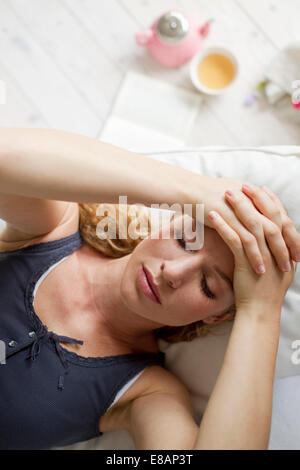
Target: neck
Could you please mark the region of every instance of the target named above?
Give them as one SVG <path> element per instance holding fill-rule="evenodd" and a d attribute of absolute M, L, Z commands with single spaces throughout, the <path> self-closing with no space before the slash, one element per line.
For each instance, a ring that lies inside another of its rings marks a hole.
<path fill-rule="evenodd" d="M 89 302 L 92 310 L 96 316 L 100 331 L 119 343 L 134 348 L 140 348 L 145 349 L 157 346 L 157 342 L 153 334 L 153 330 L 162 326 L 162 325 L 141 316 L 129 309 L 125 303 L 121 295 L 121 283 L 124 271 L 128 262 L 129 255 L 121 258 L 109 258 L 102 255 L 90 247 L 84 246 L 81 251 L 82 259 L 80 265 L 85 285 L 85 291 L 89 293 Z"/>

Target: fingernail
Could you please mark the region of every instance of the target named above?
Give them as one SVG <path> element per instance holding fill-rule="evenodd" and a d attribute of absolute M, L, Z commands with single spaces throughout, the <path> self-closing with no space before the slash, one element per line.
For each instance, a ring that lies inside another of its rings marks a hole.
<path fill-rule="evenodd" d="M 263 274 L 264 272 L 265 274 L 265 269 L 264 265 L 259 265 L 257 269 L 259 273 Z"/>
<path fill-rule="evenodd" d="M 248 190 L 250 190 L 250 191 L 255 189 L 254 186 L 253 186 L 250 184 L 243 184 L 243 187 Z"/>
<path fill-rule="evenodd" d="M 291 271 L 290 270 L 290 263 L 288 262 L 284 264 L 283 265 L 283 270 L 287 272 Z"/>
<path fill-rule="evenodd" d="M 216 212 L 212 211 L 211 210 L 208 214 L 209 218 L 213 220 L 217 218 L 218 216 L 218 214 Z"/>
<path fill-rule="evenodd" d="M 226 196 L 231 197 L 233 197 L 233 192 L 228 190 L 225 192 Z"/>
<path fill-rule="evenodd" d="M 262 190 L 263 188 L 266 192 L 271 193 L 271 190 L 266 186 L 262 186 Z"/>

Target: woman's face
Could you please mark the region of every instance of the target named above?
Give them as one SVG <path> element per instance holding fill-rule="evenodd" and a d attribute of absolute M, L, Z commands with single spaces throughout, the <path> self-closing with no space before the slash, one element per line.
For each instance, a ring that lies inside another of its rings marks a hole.
<path fill-rule="evenodd" d="M 234 258 L 231 251 L 216 231 L 204 226 L 204 243 L 202 248 L 196 251 L 186 250 L 184 240 L 186 240 L 183 221 L 187 216 L 192 222 L 191 216 L 176 214 L 172 216 L 170 227 L 170 238 L 164 240 L 160 229 L 159 234 L 160 239 L 148 238 L 143 240 L 135 249 L 129 257 L 121 283 L 121 294 L 126 305 L 137 314 L 162 325 L 175 326 L 183 326 L 201 320 L 207 323 L 217 323 L 231 318 L 220 315 L 234 303 L 232 284 L 234 267 Z M 157 287 L 161 303 L 156 302 L 150 289 L 145 274 L 152 274 L 153 280 Z M 182 239 L 176 239 L 174 235 L 182 226 Z"/>

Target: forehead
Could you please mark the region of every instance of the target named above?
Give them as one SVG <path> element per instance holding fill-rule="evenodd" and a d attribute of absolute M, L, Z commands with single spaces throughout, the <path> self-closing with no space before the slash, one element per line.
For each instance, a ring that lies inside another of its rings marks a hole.
<path fill-rule="evenodd" d="M 204 220 L 194 218 L 187 214 L 174 213 L 160 220 L 159 228 L 162 236 L 168 234 L 168 228 L 174 228 L 174 239 L 184 234 L 186 239 L 193 242 L 197 237 L 201 244 L 195 248 L 195 251 L 204 251 L 216 255 L 217 252 L 226 256 L 233 256 L 230 249 L 215 229 L 208 227 L 204 225 Z M 170 230 L 170 238 L 173 238 Z"/>
<path fill-rule="evenodd" d="M 204 225 L 202 220 L 197 220 L 189 216 L 182 216 L 180 217 L 176 217 L 173 222 L 175 231 L 175 238 L 181 237 L 184 233 L 184 238 L 186 242 L 186 247 L 187 251 L 192 250 L 197 251 L 203 248 L 204 242 Z"/>

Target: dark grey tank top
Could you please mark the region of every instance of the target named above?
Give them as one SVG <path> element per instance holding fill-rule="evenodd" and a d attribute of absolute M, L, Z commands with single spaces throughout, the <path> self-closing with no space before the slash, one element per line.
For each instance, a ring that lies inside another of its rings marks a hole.
<path fill-rule="evenodd" d="M 59 240 L 33 245 L 18 250 L 0 253 L 0 339 L 5 347 L 5 359 L 0 366 L 0 449 L 45 449 L 68 445 L 100 436 L 98 425 L 101 417 L 116 399 L 120 390 L 149 365 L 164 365 L 165 354 L 161 352 L 154 354 L 148 353 L 86 358 L 69 351 L 61 346 L 60 342 L 82 344 L 81 340 L 57 335 L 51 331 L 40 321 L 33 308 L 34 293 L 37 283 L 49 268 L 82 246 L 83 240 L 78 232 Z"/>

